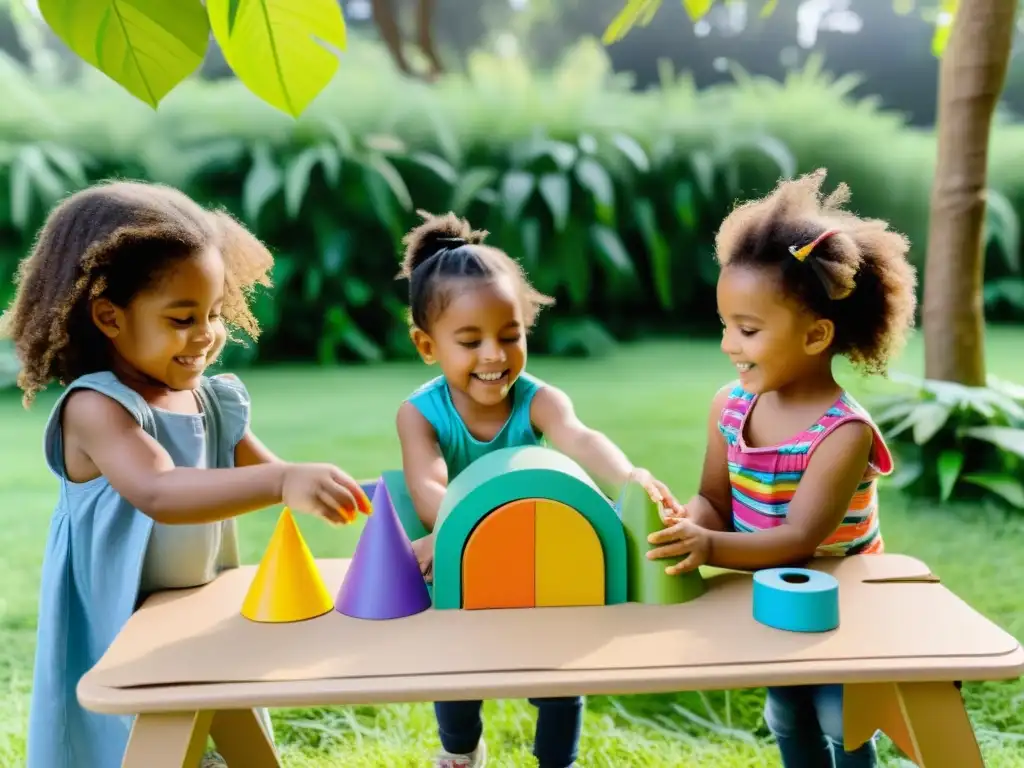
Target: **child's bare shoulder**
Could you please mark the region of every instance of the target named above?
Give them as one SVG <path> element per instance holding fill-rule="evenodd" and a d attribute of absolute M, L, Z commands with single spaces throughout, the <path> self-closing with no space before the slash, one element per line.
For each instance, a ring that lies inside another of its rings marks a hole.
<path fill-rule="evenodd" d="M 108 430 L 136 423 L 129 411 L 113 398 L 99 391 L 88 388 L 79 388 L 68 394 L 62 406 L 62 426 L 64 431 L 97 430 Z"/>
<path fill-rule="evenodd" d="M 826 435 L 821 440 L 814 452 L 818 464 L 826 463 L 833 464 L 860 463 L 862 458 L 866 465 L 870 457 L 876 436 L 870 424 L 860 419 L 851 419 L 836 426 Z"/>

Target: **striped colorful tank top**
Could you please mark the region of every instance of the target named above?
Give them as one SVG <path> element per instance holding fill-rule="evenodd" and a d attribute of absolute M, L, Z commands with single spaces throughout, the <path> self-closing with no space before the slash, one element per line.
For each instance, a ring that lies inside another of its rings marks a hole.
<path fill-rule="evenodd" d="M 840 424 L 855 420 L 867 423 L 875 433 L 874 447 L 863 479 L 852 498 L 847 514 L 838 528 L 817 550 L 817 556 L 838 556 L 881 553 L 884 547 L 878 516 L 877 478 L 892 473 L 892 457 L 879 430 L 865 410 L 845 391 L 817 422 L 780 445 L 753 448 L 744 444 L 745 421 L 757 398 L 737 384 L 731 390 L 719 420 L 719 428 L 726 440 L 732 499 L 733 528 L 740 533 L 767 529 L 781 525 L 815 447 Z"/>

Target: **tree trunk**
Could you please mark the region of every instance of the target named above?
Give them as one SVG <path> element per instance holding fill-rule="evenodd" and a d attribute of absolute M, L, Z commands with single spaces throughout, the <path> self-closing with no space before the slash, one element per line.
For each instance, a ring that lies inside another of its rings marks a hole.
<path fill-rule="evenodd" d="M 978 386 L 985 385 L 983 283 L 984 257 L 982 239 L 985 220 L 989 134 L 994 111 L 1003 87 L 1010 58 L 1017 0 L 974 0 L 960 3 L 940 67 L 937 131 L 938 137 L 937 162 L 932 194 L 928 246 L 924 280 L 923 316 L 927 378 Z"/>

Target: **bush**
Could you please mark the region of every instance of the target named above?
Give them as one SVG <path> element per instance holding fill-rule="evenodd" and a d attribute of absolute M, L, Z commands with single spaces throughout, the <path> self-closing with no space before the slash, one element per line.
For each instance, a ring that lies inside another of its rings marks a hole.
<path fill-rule="evenodd" d="M 898 114 L 880 112 L 872 100 L 852 101 L 853 77 L 829 78 L 818 62 L 778 83 L 736 72 L 735 83 L 698 93 L 689 79 L 666 74 L 660 89 L 632 93 L 595 42 L 583 41 L 550 74 L 533 74 L 521 61 L 475 53 L 466 73 L 430 86 L 402 79 L 376 47 L 355 44 L 335 82 L 298 122 L 275 112 L 234 82 L 191 82 L 175 91 L 155 113 L 92 71 L 72 86 L 51 86 L 9 64 L 4 65 L 5 101 L 0 120 L 0 272 L 10 276 L 51 204 L 71 189 L 111 176 L 163 181 L 179 187 L 203 202 L 227 205 L 276 251 L 275 291 L 258 299 L 264 338 L 230 362 L 256 359 L 377 359 L 411 354 L 405 327 L 403 286 L 395 281 L 402 233 L 416 222 L 415 209 L 454 210 L 493 233 L 490 240 L 522 260 L 539 288 L 558 297 L 558 307 L 544 315 L 535 340 L 540 348 L 563 353 L 594 351 L 617 337 L 714 321 L 713 231 L 736 199 L 766 193 L 779 178 L 823 166 L 854 189 L 854 204 L 863 214 L 883 216 L 911 237 L 915 262 L 924 256 L 933 137 L 907 128 Z M 1024 205 L 1024 172 L 997 177 L 1006 201 Z M 998 157 L 1024 146 L 1024 129 L 1001 128 Z M 1014 242 L 1004 226 L 993 228 L 994 248 Z M 9 301 L 10 287 L 5 282 L 0 300 Z"/>
<path fill-rule="evenodd" d="M 1024 510 L 1024 387 L 990 376 L 986 387 L 969 387 L 954 383 L 894 375 L 908 385 L 905 391 L 881 398 L 875 403 L 876 421 L 885 434 L 898 460 L 899 469 L 892 481 L 895 486 L 911 495 L 938 500 L 986 498 L 1017 510 Z"/>

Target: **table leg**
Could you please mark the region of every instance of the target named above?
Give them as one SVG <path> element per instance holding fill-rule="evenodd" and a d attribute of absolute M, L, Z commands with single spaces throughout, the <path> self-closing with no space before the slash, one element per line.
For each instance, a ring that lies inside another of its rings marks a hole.
<path fill-rule="evenodd" d="M 282 768 L 271 739 L 253 709 L 244 710 L 220 710 L 215 713 L 210 731 L 218 753 L 222 756 L 230 768 Z"/>
<path fill-rule="evenodd" d="M 848 684 L 844 686 L 844 723 L 846 748 L 852 749 L 866 742 L 876 730 L 882 730 L 920 768 L 941 768 L 948 765 L 963 768 L 985 768 L 981 753 L 960 692 L 952 682 L 922 682 L 917 683 Z"/>
<path fill-rule="evenodd" d="M 147 713 L 136 716 L 121 768 L 193 768 L 198 765 L 204 753 L 214 713 L 209 711 L 197 712 Z"/>

